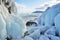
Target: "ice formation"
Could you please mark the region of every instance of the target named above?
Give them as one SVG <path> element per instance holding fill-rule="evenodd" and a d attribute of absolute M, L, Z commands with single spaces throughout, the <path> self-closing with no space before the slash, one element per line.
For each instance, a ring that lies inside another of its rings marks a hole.
<path fill-rule="evenodd" d="M 59 12 L 60 13 L 60 3 L 59 4 L 57 4 L 49 8 L 47 11 L 44 12 L 43 15 L 40 17 L 39 21 L 41 24 L 38 25 L 37 27 L 34 27 L 34 28 L 32 27 L 32 28 L 30 28 L 31 30 L 28 31 L 28 34 L 29 32 L 32 32 L 27 36 L 32 37 L 34 40 L 37 40 L 38 39 L 38 40 L 60 40 L 59 35 L 60 35 L 60 32 L 59 32 L 60 27 L 59 27 L 59 21 L 60 19 L 59 18 L 60 18 Z M 59 16 L 57 16 L 58 14 Z M 56 17 L 56 19 L 55 18 Z M 54 21 L 54 20 L 56 20 Z M 41 25 L 43 25 L 41 26 Z M 41 36 L 41 35 L 43 35 Z M 57 17 L 56 16 L 57 16 Z M 44 24 L 44 25 L 43 24 Z M 59 34 L 59 35 L 58 35 Z"/>
<path fill-rule="evenodd" d="M 23 23 L 23 20 L 21 18 L 15 15 L 14 10 L 16 12 L 16 10 L 14 9 L 15 6 L 13 7 L 14 6 L 9 3 L 10 1 L 12 1 L 12 0 L 9 0 L 9 2 L 7 0 L 1 0 L 2 1 L 0 5 L 0 18 L 1 20 L 0 20 L 0 39 L 3 40 L 7 39 L 7 38 L 11 40 L 20 40 L 21 38 L 24 35 L 24 33 L 26 30 L 25 24 Z M 11 13 L 9 12 L 9 7 L 11 7 L 12 9 L 10 9 Z M 6 2 L 5 1 L 7 1 L 8 2 L 8 5 L 5 4 Z M 10 6 L 8 7 L 8 6 Z M 13 3 L 12 3 L 13 4 Z M 12 7 L 13 7 L 13 8 Z M 13 10 L 12 10 L 13 9 Z"/>
<path fill-rule="evenodd" d="M 0 16 L 0 39 L 3 40 L 7 37 L 6 28 L 6 24 L 3 18 L 2 17 L 1 13 Z"/>
<path fill-rule="evenodd" d="M 45 26 L 54 26 L 54 20 L 55 16 L 59 14 L 60 12 L 60 4 L 58 4 L 53 6 L 46 12 L 45 21 Z"/>
<path fill-rule="evenodd" d="M 60 37 L 60 14 L 56 16 L 55 19 L 55 26 L 56 24 L 55 28 L 56 26 L 56 31 L 59 37 Z"/>
<path fill-rule="evenodd" d="M 35 27 L 32 26 L 32 27 L 27 27 L 27 29 L 26 29 L 25 24 L 23 23 L 23 20 L 19 16 L 16 15 L 17 14 L 17 9 L 16 9 L 15 3 L 12 0 L 0 0 L 0 40 L 4 40 L 7 39 L 8 40 L 9 39 L 9 40 L 60 40 L 60 3 L 57 4 L 49 8 L 48 8 L 48 10 L 45 11 L 42 16 L 39 19 L 37 19 L 39 23 L 38 26 Z M 27 30 L 27 31 L 26 31 Z M 26 32 L 26 33 L 25 32 Z M 25 34 L 24 33 L 25 33 Z"/>

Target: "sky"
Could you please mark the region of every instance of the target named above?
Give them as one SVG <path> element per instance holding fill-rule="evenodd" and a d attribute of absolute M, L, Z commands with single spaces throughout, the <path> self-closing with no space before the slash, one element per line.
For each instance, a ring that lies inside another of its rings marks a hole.
<path fill-rule="evenodd" d="M 19 7 L 17 7 L 20 14 L 21 13 L 29 13 L 36 10 L 36 8 L 39 8 L 42 10 L 46 10 L 44 9 L 47 8 L 49 6 L 50 6 L 54 5 L 57 1 L 60 1 L 60 0 L 13 0 L 15 1 L 17 6 Z M 47 6 L 44 5 L 46 5 L 46 4 L 47 2 Z M 40 7 L 41 7 L 42 8 L 40 8 Z M 59 3 L 60 3 L 60 2 L 59 2 Z"/>
<path fill-rule="evenodd" d="M 42 4 L 46 2 L 53 1 L 51 0 L 15 0 L 16 2 L 27 6 L 30 7 L 37 7 L 41 4 Z"/>

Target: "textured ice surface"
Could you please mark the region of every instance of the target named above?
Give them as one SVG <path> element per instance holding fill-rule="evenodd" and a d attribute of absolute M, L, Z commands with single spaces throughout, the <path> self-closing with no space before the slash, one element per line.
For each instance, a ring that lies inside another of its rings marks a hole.
<path fill-rule="evenodd" d="M 49 40 L 49 38 L 44 35 L 41 35 L 39 39 L 40 40 Z"/>
<path fill-rule="evenodd" d="M 7 34 L 6 31 L 6 24 L 1 14 L 0 15 L 0 39 L 3 40 L 5 39 L 7 35 L 5 34 Z"/>
<path fill-rule="evenodd" d="M 55 31 L 55 27 L 53 27 L 49 29 L 45 32 L 46 37 L 48 35 L 55 35 L 56 29 Z"/>
<path fill-rule="evenodd" d="M 44 27 L 45 23 L 45 17 L 47 13 L 47 11 L 51 8 L 49 7 L 45 10 L 44 14 L 43 12 L 42 14 L 37 20 L 39 24 L 39 25 L 43 25 Z"/>
<path fill-rule="evenodd" d="M 55 22 L 53 22 L 56 15 L 60 13 L 60 4 L 56 4 L 58 5 L 55 5 L 50 8 L 42 14 L 42 15 L 38 20 L 39 24 L 42 25 L 50 26 Z"/>
<path fill-rule="evenodd" d="M 21 38 L 22 37 L 25 30 L 24 31 L 25 27 L 25 26 L 22 20 L 17 17 L 13 15 L 10 16 L 11 18 L 8 17 L 9 20 L 7 20 L 7 34 L 13 38 Z"/>
<path fill-rule="evenodd" d="M 55 28 L 56 26 L 56 31 L 60 37 L 60 14 L 56 16 L 55 19 L 55 26 L 56 24 Z"/>
<path fill-rule="evenodd" d="M 58 4 L 53 6 L 46 12 L 45 21 L 45 25 L 48 26 L 53 26 L 54 24 L 53 25 L 55 16 L 59 14 L 60 12 L 60 4 Z"/>
<path fill-rule="evenodd" d="M 33 40 L 31 37 L 27 36 L 23 39 L 26 40 Z"/>
<path fill-rule="evenodd" d="M 2 5 L 0 5 L 0 38 L 1 40 L 5 40 L 6 37 L 7 37 L 7 32 L 6 32 L 6 22 L 5 22 L 4 17 L 6 14 L 5 14 L 5 10 L 7 9 L 4 6 L 3 4 Z M 3 17 L 3 14 L 5 14 Z M 5 10 L 4 9 L 5 8 Z M 4 11 L 4 12 L 3 12 Z"/>
<path fill-rule="evenodd" d="M 58 4 L 51 7 L 51 8 L 44 12 L 42 16 L 41 15 L 41 19 L 40 17 L 38 22 L 40 22 L 36 28 L 34 27 L 33 29 L 33 26 L 30 30 L 29 28 L 29 32 L 31 32 L 30 35 L 27 36 L 34 38 L 32 39 L 36 40 L 60 40 L 59 36 L 57 35 L 60 35 L 60 31 L 59 33 L 60 29 L 60 21 L 59 23 L 60 17 L 60 13 L 59 15 L 60 11 L 60 4 Z M 45 27 L 44 25 L 45 22 Z M 57 15 L 58 15 L 58 16 L 57 17 Z M 55 20 L 55 21 L 54 22 L 54 20 Z M 42 35 L 42 36 L 41 37 L 41 35 Z"/>
<path fill-rule="evenodd" d="M 23 33 L 25 32 L 25 28 L 26 28 L 24 24 L 22 19 L 20 19 L 20 17 L 15 16 L 13 13 L 11 14 L 10 15 L 7 9 L 4 5 L 3 3 L 1 6 L 0 4 L 0 39 L 2 40 L 6 40 L 4 39 L 8 36 L 7 35 L 10 37 L 12 37 L 12 40 L 16 39 L 17 40 L 21 38 L 24 34 Z M 6 34 L 6 32 L 7 32 L 7 33 Z"/>
<path fill-rule="evenodd" d="M 43 13 L 43 14 L 38 20 L 39 23 L 38 26 L 35 27 L 31 26 L 33 27 L 28 27 L 27 30 L 27 32 L 29 35 L 23 37 L 24 33 L 26 30 L 26 28 L 24 24 L 22 19 L 19 18 L 21 17 L 16 16 L 14 13 L 16 11 L 15 9 L 15 11 L 13 9 L 12 12 L 13 10 L 12 14 L 9 14 L 9 13 L 6 7 L 2 4 L 0 7 L 1 11 L 0 9 L 0 38 L 1 40 L 5 40 L 5 38 L 8 34 L 9 37 L 12 37 L 12 40 L 60 40 L 60 4 L 55 5 L 51 7 Z M 23 38 L 24 39 L 21 38 L 22 36 Z M 12 6 L 12 8 L 13 8 L 13 7 Z M 55 25 L 54 26 L 54 24 L 55 24 Z"/>
<path fill-rule="evenodd" d="M 38 30 L 40 29 L 36 30 L 32 33 L 29 35 L 28 36 L 33 38 L 34 39 L 38 39 L 40 36 L 40 30 Z"/>

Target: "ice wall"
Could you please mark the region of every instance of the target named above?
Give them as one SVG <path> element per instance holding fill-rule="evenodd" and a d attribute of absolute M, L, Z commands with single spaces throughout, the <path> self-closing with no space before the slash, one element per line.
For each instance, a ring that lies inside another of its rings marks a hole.
<path fill-rule="evenodd" d="M 29 29 L 28 33 L 31 32 L 28 36 L 34 39 L 35 40 L 60 40 L 60 30 L 58 29 L 60 29 L 59 25 L 60 27 L 59 19 L 60 21 L 59 17 L 60 19 L 60 3 L 58 4 L 57 4 L 53 6 L 46 11 L 45 11 L 41 17 L 41 19 L 40 17 L 38 23 L 40 20 L 41 23 L 37 25 L 40 27 L 34 27 L 33 29 L 33 27 Z M 42 24 L 45 23 L 45 25 Z M 55 21 L 54 22 L 54 20 L 55 20 Z M 41 25 L 42 25 L 42 26 L 41 27 Z M 31 29 L 31 30 L 30 31 L 30 29 Z"/>
<path fill-rule="evenodd" d="M 60 37 L 60 14 L 56 16 L 55 19 L 55 26 L 56 24 L 55 28 L 56 26 L 56 31 L 59 37 Z"/>
<path fill-rule="evenodd" d="M 0 38 L 1 40 L 5 40 L 7 37 L 12 38 L 12 40 L 15 40 L 15 39 L 17 40 L 20 39 L 24 35 L 24 32 L 26 31 L 26 27 L 25 27 L 25 24 L 23 23 L 23 20 L 21 18 L 14 14 L 14 10 L 16 14 L 18 13 L 15 11 L 15 9 L 12 11 L 12 9 L 10 10 L 11 11 L 11 14 L 9 13 L 8 7 L 5 6 L 5 4 L 3 2 L 0 4 L 0 18 L 1 20 L 0 20 Z M 15 6 L 10 6 L 14 8 Z M 3 0 L 5 2 L 5 1 Z M 13 5 L 11 4 L 11 5 Z M 8 5 L 7 5 L 8 6 Z"/>

